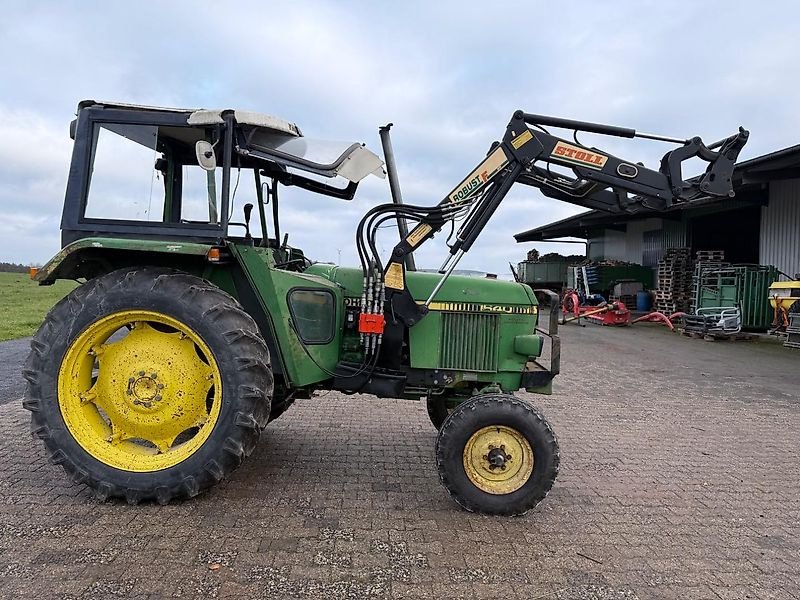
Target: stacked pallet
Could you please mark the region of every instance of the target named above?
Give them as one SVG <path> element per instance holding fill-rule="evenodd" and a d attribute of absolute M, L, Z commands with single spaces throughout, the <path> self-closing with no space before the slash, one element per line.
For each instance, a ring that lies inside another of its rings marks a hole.
<path fill-rule="evenodd" d="M 689 312 L 692 299 L 692 280 L 694 269 L 690 248 L 673 248 L 667 250 L 665 256 L 658 264 L 658 283 L 656 293 L 656 310 L 666 314 L 680 311 Z"/>
<path fill-rule="evenodd" d="M 724 250 L 707 250 L 696 252 L 696 259 L 692 284 L 692 290 L 690 310 L 693 314 L 698 307 L 704 272 L 714 271 L 730 266 L 730 263 L 725 262 L 725 255 Z"/>
<path fill-rule="evenodd" d="M 699 262 L 724 262 L 725 259 L 724 250 L 706 250 L 702 251 L 696 251 L 696 260 Z"/>

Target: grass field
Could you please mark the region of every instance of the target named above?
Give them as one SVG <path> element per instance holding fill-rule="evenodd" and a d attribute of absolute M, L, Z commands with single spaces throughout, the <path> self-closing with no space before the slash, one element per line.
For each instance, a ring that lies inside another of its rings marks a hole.
<path fill-rule="evenodd" d="M 60 299 L 76 287 L 77 283 L 69 281 L 59 281 L 51 286 L 40 286 L 31 280 L 27 274 L 11 273 L 0 273 L 0 341 L 29 336 L 33 334 L 38 328 L 49 309 Z"/>

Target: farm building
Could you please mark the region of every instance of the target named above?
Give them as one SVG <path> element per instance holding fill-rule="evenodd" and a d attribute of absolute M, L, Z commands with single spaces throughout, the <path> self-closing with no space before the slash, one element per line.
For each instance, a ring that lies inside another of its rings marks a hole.
<path fill-rule="evenodd" d="M 800 144 L 740 163 L 734 171 L 735 198 L 688 203 L 665 212 L 630 215 L 622 215 L 593 210 L 515 235 L 517 242 L 544 241 L 567 237 L 586 239 L 588 258 L 621 260 L 640 264 L 655 269 L 669 248 L 689 247 L 693 256 L 697 251 L 722 250 L 730 263 L 771 265 L 791 277 L 800 272 Z"/>

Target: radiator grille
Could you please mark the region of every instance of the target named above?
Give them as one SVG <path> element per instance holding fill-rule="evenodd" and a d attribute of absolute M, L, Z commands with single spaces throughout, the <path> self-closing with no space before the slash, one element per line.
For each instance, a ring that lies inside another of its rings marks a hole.
<path fill-rule="evenodd" d="M 442 318 L 442 326 L 443 330 L 441 352 L 441 368 L 446 369 L 492 372 L 496 371 L 497 357 L 498 315 L 493 315 L 466 313 L 443 313 Z"/>

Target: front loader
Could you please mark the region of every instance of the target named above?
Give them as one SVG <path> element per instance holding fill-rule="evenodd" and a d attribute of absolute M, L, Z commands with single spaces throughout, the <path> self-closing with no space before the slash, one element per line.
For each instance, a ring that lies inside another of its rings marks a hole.
<path fill-rule="evenodd" d="M 355 269 L 312 261 L 281 232 L 279 188 L 288 187 L 350 201 L 364 177 L 385 175 L 383 162 L 362 145 L 321 142 L 306 138 L 295 124 L 262 114 L 231 110 L 183 110 L 83 101 L 71 129 L 74 146 L 62 218 L 62 250 L 34 276 L 42 286 L 64 278 L 83 282 L 52 309 L 34 338 L 24 372 L 28 385 L 23 405 L 32 413 L 32 432 L 44 441 L 51 460 L 102 498 L 165 502 L 192 497 L 229 475 L 253 450 L 269 421 L 279 418 L 294 402 L 322 390 L 386 397 L 424 400 L 437 434 L 436 461 L 441 481 L 461 507 L 489 514 L 521 514 L 535 506 L 550 490 L 558 472 L 559 450 L 554 432 L 541 413 L 515 392 L 549 393 L 560 363 L 556 300 L 549 298 L 547 328 L 540 327 L 538 298 L 529 287 L 516 283 L 453 274 L 455 267 L 486 226 L 498 206 L 515 182 L 538 187 L 548 196 L 588 206 L 624 211 L 661 209 L 700 198 L 731 195 L 732 168 L 748 134 L 744 130 L 708 148 L 697 138 L 683 141 L 665 157 L 658 171 L 549 135 L 543 125 L 629 137 L 659 137 L 620 128 L 516 112 L 483 161 L 436 206 L 387 203 L 371 208 L 359 223 L 355 238 L 361 265 Z M 413 271 L 413 252 L 450 224 L 449 254 L 438 272 Z M 376 235 L 387 222 L 400 224 L 401 237 L 389 257 L 380 256 Z M 709 162 L 705 175 L 685 181 L 680 163 L 695 155 Z M 387 163 L 393 192 L 398 191 L 392 160 Z"/>

